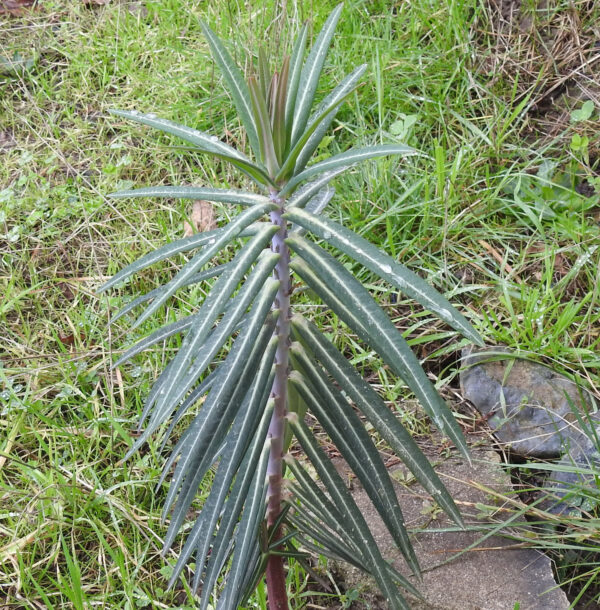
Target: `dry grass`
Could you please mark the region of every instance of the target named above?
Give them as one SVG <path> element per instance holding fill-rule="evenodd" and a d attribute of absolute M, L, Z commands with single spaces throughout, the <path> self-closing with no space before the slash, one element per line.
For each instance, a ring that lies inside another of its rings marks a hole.
<path fill-rule="evenodd" d="M 487 22 L 484 26 L 487 49 L 479 69 L 490 76 L 492 85 L 499 84 L 509 92 L 514 91 L 516 99 L 529 98 L 530 134 L 547 138 L 554 138 L 568 127 L 571 110 L 583 101 L 590 100 L 600 107 L 600 83 L 598 79 L 600 64 L 600 5 L 593 0 L 581 0 L 567 3 L 562 0 L 525 1 L 521 0 L 488 0 L 487 5 Z"/>

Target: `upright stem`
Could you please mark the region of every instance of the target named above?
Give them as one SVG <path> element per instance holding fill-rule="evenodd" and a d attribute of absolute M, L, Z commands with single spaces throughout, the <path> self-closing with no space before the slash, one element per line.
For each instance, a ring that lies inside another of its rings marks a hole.
<path fill-rule="evenodd" d="M 289 263 L 290 259 L 289 250 L 285 242 L 287 234 L 286 222 L 282 217 L 285 201 L 279 197 L 277 192 L 273 191 L 270 198 L 279 205 L 278 209 L 271 213 L 271 221 L 280 228 L 272 239 L 272 250 L 281 256 L 273 272 L 280 282 L 274 305 L 279 311 L 275 332 L 278 341 L 275 359 L 275 374 L 271 394 L 274 400 L 274 409 L 269 429 L 271 444 L 269 460 L 267 470 L 268 477 L 267 506 L 267 525 L 272 527 L 282 509 L 283 449 L 287 403 L 287 384 L 289 360 L 290 330 L 290 272 Z M 271 555 L 268 561 L 266 573 L 269 610 L 288 610 L 284 568 L 282 556 Z"/>

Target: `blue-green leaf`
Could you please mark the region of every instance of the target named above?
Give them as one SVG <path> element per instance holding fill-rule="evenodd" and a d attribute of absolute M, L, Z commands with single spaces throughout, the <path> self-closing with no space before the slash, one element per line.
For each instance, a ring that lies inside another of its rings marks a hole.
<path fill-rule="evenodd" d="M 303 260 L 293 259 L 291 266 L 340 318 L 345 322 L 368 344 L 375 348 L 396 374 L 404 380 L 415 394 L 423 407 L 443 434 L 448 436 L 468 459 L 468 448 L 459 426 L 445 403 L 431 383 L 416 357 L 402 336 L 374 300 L 367 290 L 336 260 L 330 254 L 294 233 L 285 241 Z"/>
<path fill-rule="evenodd" d="M 165 286 L 159 286 L 159 287 L 132 300 L 119 311 L 116 315 L 111 318 L 110 323 L 112 325 L 122 317 L 143 303 L 150 301 L 158 296 L 165 290 Z M 219 275 L 228 268 L 226 263 L 222 265 L 219 265 L 196 274 L 192 276 L 184 283 L 182 287 L 193 285 L 214 277 Z"/>
<path fill-rule="evenodd" d="M 217 63 L 225 79 L 232 97 L 241 121 L 247 133 L 251 147 L 258 159 L 259 152 L 259 146 L 256 128 L 253 118 L 248 87 L 241 72 L 219 39 L 207 24 L 202 21 L 200 23 L 206 38 L 210 46 L 213 57 Z"/>
<path fill-rule="evenodd" d="M 366 63 L 347 76 L 322 103 L 319 109 L 311 119 L 309 124 L 292 148 L 275 178 L 275 182 L 279 182 L 293 173 L 298 173 L 310 158 L 329 127 L 339 107 L 358 86 L 358 81 L 366 69 Z"/>
<path fill-rule="evenodd" d="M 442 508 L 457 524 L 462 525 L 462 517 L 451 496 L 414 440 L 391 412 L 378 394 L 358 373 L 340 352 L 323 335 L 314 325 L 300 315 L 294 315 L 291 320 L 292 328 L 297 339 L 301 341 L 335 380 L 351 399 L 377 431 L 385 440 L 422 485 L 435 499 Z"/>
<path fill-rule="evenodd" d="M 288 211 L 284 217 L 320 237 L 357 261 L 438 316 L 466 337 L 482 346 L 482 340 L 470 324 L 442 295 L 416 274 L 361 237 L 330 219 L 314 215 L 305 210 L 295 208 Z"/>
<path fill-rule="evenodd" d="M 302 28 L 295 42 L 289 65 L 287 93 L 285 115 L 286 131 L 288 135 L 288 140 L 291 140 L 291 133 L 292 129 L 298 88 L 302 71 L 303 57 L 306 46 L 307 34 L 307 28 L 306 23 Z"/>
<path fill-rule="evenodd" d="M 293 147 L 303 133 L 308 120 L 322 70 L 327 54 L 343 5 L 339 4 L 328 17 L 308 56 L 301 73 L 299 86 L 294 105 L 293 115 L 294 119 L 292 131 L 291 143 Z"/>
<path fill-rule="evenodd" d="M 227 431 L 236 414 L 238 408 L 254 380 L 254 372 L 260 363 L 256 358 L 252 363 L 248 361 L 272 304 L 279 283 L 271 277 L 265 291 L 257 299 L 244 325 L 225 360 L 219 368 L 219 374 L 199 413 L 184 434 L 165 465 L 164 473 L 168 471 L 175 458 L 180 455 L 164 505 L 164 517 L 178 493 L 183 494 L 183 503 L 185 504 L 186 489 L 191 486 L 193 493 L 218 454 Z"/>
<path fill-rule="evenodd" d="M 319 193 L 321 193 L 331 180 L 345 171 L 350 166 L 344 166 L 322 174 L 315 180 L 300 187 L 289 199 L 285 208 L 288 209 L 295 207 L 303 208 L 309 204 Z"/>
<path fill-rule="evenodd" d="M 194 145 L 198 150 L 228 161 L 246 173 L 261 185 L 266 185 L 270 183 L 270 179 L 261 167 L 254 164 L 242 153 L 222 142 L 216 137 L 192 128 L 164 119 L 159 118 L 153 113 L 144 114 L 137 111 L 110 110 L 111 113 L 129 120 L 155 128 L 180 138 Z"/>
<path fill-rule="evenodd" d="M 282 196 L 293 192 L 297 186 L 310 177 L 315 175 L 342 167 L 349 167 L 366 160 L 384 156 L 395 155 L 401 155 L 406 156 L 418 154 L 416 150 L 404 145 L 381 145 L 354 149 L 336 155 L 308 167 L 301 172 L 290 179 L 280 191 Z"/>
<path fill-rule="evenodd" d="M 260 427 L 260 423 L 268 397 L 263 388 L 273 376 L 271 371 L 276 347 L 276 339 L 272 339 L 266 351 L 262 354 L 257 354 L 258 359 L 248 363 L 249 369 L 246 375 L 252 375 L 252 384 L 241 404 L 225 440 L 225 444 L 210 492 L 191 534 L 198 549 L 197 557 L 207 557 L 210 542 L 229 488 L 252 438 Z M 165 540 L 165 548 L 170 546 L 182 524 L 204 475 L 200 467 L 195 471 L 190 471 L 179 492 L 179 497 L 172 512 L 168 531 Z M 197 528 L 200 532 L 196 538 L 195 534 Z M 260 367 L 255 365 L 260 361 Z"/>
<path fill-rule="evenodd" d="M 316 216 L 324 210 L 335 194 L 335 189 L 332 187 L 325 187 L 319 191 L 316 195 L 312 197 L 306 205 L 306 209 Z M 295 224 L 292 229 L 289 230 L 292 232 L 297 232 L 301 235 L 305 234 L 307 230 Z"/>
<path fill-rule="evenodd" d="M 230 543 L 233 536 L 237 540 L 238 531 L 234 532 L 239 515 L 248 498 L 252 493 L 252 486 L 262 483 L 267 468 L 270 446 L 270 442 L 266 439 L 262 439 L 257 435 L 253 441 L 238 472 L 217 531 L 212 545 L 213 551 L 208 558 L 203 589 L 208 589 L 203 594 L 201 602 L 201 610 L 206 610 L 208 606 L 209 596 L 230 552 Z M 193 588 L 197 589 L 201 581 L 202 568 L 196 571 Z M 197 564 L 202 565 L 205 559 L 197 556 Z M 273 409 L 273 401 L 269 402 L 269 408 Z"/>
<path fill-rule="evenodd" d="M 108 197 L 115 198 L 131 198 L 150 197 L 184 199 L 201 199 L 213 202 L 219 202 L 236 204 L 244 206 L 265 205 L 269 200 L 265 196 L 249 192 L 240 191 L 236 189 L 225 189 L 185 186 L 157 186 L 155 187 L 148 187 L 130 190 L 124 190 L 111 193 Z"/>
<path fill-rule="evenodd" d="M 234 239 L 239 236 L 242 231 L 267 211 L 274 208 L 274 204 L 269 203 L 263 205 L 255 206 L 244 211 L 237 216 L 213 238 L 207 242 L 206 247 L 189 261 L 165 287 L 164 291 L 156 298 L 152 302 L 138 318 L 132 328 L 135 329 L 160 308 L 163 303 L 181 287 L 202 267 L 206 264 L 225 246 Z M 256 235 L 260 235 L 259 241 L 266 242 L 271 236 L 272 228 L 268 225 Z"/>
<path fill-rule="evenodd" d="M 138 439 L 128 454 L 133 452 L 163 423 L 183 396 L 180 390 L 183 386 L 189 388 L 202 373 L 207 365 L 205 359 L 202 369 L 194 360 L 201 350 L 211 332 L 213 324 L 226 305 L 227 301 L 248 268 L 276 228 L 266 226 L 263 235 L 257 234 L 236 257 L 230 269 L 222 274 L 198 312 L 194 316 L 197 323 L 193 325 L 177 354 L 161 375 L 155 384 L 160 384 L 160 390 L 155 396 L 154 412 L 145 432 Z M 266 265 L 272 264 L 273 254 L 266 251 L 262 257 Z M 264 270 L 260 270 L 261 277 Z M 236 314 L 231 314 L 238 316 L 241 310 Z"/>
<path fill-rule="evenodd" d="M 369 435 L 358 417 L 336 388 L 331 385 L 321 372 L 308 358 L 299 344 L 293 344 L 291 352 L 296 368 L 300 367 L 306 379 L 297 370 L 290 373 L 290 380 L 296 387 L 311 411 L 316 417 L 361 483 L 380 515 L 385 525 L 415 573 L 419 574 L 419 565 L 407 533 L 402 514 L 391 479 L 383 462 Z"/>
<path fill-rule="evenodd" d="M 383 594 L 394 609 L 411 610 L 398 590 L 389 574 L 386 562 L 383 558 L 363 516 L 346 487 L 344 482 L 315 440 L 309 429 L 294 415 L 289 415 L 289 420 L 296 437 L 318 474 L 325 488 L 340 511 L 352 524 L 353 535 L 352 540 L 360 549 L 363 555 L 364 562 L 369 566 L 369 570 L 376 580 Z"/>

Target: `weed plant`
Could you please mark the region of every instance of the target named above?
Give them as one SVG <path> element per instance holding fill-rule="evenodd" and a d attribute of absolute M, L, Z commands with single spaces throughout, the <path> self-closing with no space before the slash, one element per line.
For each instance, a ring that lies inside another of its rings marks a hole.
<path fill-rule="evenodd" d="M 149 491 L 161 468 L 156 443 L 127 465 L 120 463 L 150 384 L 173 354 L 174 341 L 111 373 L 107 364 L 117 356 L 104 341 L 105 319 L 122 301 L 121 293 L 97 299 L 93 293 L 113 273 L 164 241 L 181 238 L 190 210 L 186 201 L 108 200 L 103 194 L 141 184 L 214 183 L 218 177 L 237 183 L 228 167 L 176 147 L 170 138 L 117 127 L 106 111 L 115 107 L 150 111 L 228 138 L 239 132 L 230 101 L 221 87 L 200 28 L 200 18 L 212 24 L 218 36 L 233 41 L 233 57 L 239 62 L 265 42 L 256 34 L 266 30 L 273 45 L 297 35 L 296 25 L 288 33 L 280 24 L 298 24 L 308 19 L 317 33 L 335 2 L 289 4 L 285 20 L 271 3 L 257 3 L 251 16 L 233 3 L 200 5 L 186 0 L 106 3 L 47 1 L 18 17 L 0 17 L 0 57 L 33 59 L 30 68 L 16 71 L 0 67 L 0 362 L 0 598 L 7 607 L 83 608 L 91 604 L 112 608 L 194 607 L 194 596 L 188 587 L 165 591 L 179 548 L 161 559 L 160 512 L 167 490 Z M 488 3 L 435 1 L 426 3 L 347 2 L 318 95 L 332 87 L 338 74 L 350 72 L 357 57 L 369 58 L 366 82 L 341 110 L 318 154 L 337 154 L 356 139 L 366 144 L 402 141 L 427 155 L 398 167 L 386 159 L 360 166 L 336 183 L 340 205 L 334 218 L 408 265 L 466 311 L 488 341 L 535 352 L 556 369 L 579 376 L 597 389 L 600 267 L 597 176 L 598 102 L 589 118 L 570 114 L 584 108 L 583 100 L 568 99 L 563 121 L 549 114 L 555 132 L 536 130 L 542 115 L 531 103 L 573 70 L 556 74 L 554 64 L 530 82 L 520 78 L 522 44 L 538 39 L 534 21 L 530 37 L 514 27 L 511 40 L 498 36 Z M 351 267 L 385 308 L 446 398 L 456 396 L 449 367 L 457 350 L 455 333 L 368 273 Z M 349 334 L 343 334 L 324 307 L 306 302 L 305 310 L 369 380 L 392 409 L 402 403 L 401 422 L 425 442 L 430 420 L 418 409 L 406 409 L 406 388 Z M 597 576 L 595 558 L 567 557 L 567 549 L 556 548 L 556 561 L 573 597 Z M 582 35 L 599 21 L 597 4 L 557 2 L 541 17 L 576 22 L 572 7 L 579 12 Z M 148 292 L 169 278 L 179 264 L 165 264 L 140 274 L 126 292 Z M 303 595 L 313 589 L 293 564 L 287 579 L 298 595 L 290 600 L 292 607 L 330 603 Z M 190 312 L 193 295 L 182 296 L 163 313 L 163 323 Z M 583 519 L 563 530 L 594 542 L 596 520 Z M 109 346 L 121 345 L 128 337 L 125 323 L 116 322 Z M 592 90 L 594 64 L 576 72 Z M 214 213 L 219 224 L 229 220 L 227 207 L 216 204 Z M 523 534 L 522 544 L 538 545 L 542 535 Z M 148 320 L 139 331 L 155 331 L 159 321 Z M 509 41 L 499 53 L 498 41 Z"/>

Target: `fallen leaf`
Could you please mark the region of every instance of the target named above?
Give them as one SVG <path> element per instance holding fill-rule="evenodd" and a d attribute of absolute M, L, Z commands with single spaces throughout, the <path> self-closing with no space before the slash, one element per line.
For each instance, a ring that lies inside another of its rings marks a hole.
<path fill-rule="evenodd" d="M 72 347 L 75 345 L 76 335 L 73 333 L 66 335 L 59 335 L 59 339 L 62 344 L 66 346 Z M 82 342 L 86 342 L 86 338 L 85 333 L 81 332 L 78 337 Z"/>
<path fill-rule="evenodd" d="M 24 9 L 31 7 L 34 4 L 35 0 L 0 0 L 0 14 L 4 13 L 8 13 L 14 15 L 18 15 L 22 13 Z"/>
<path fill-rule="evenodd" d="M 69 284 L 65 282 L 60 282 L 59 281 L 58 286 L 64 297 L 66 299 L 69 301 L 73 301 L 75 295 Z"/>
<path fill-rule="evenodd" d="M 184 221 L 184 237 L 188 237 L 198 232 L 206 232 L 217 228 L 213 207 L 208 201 L 200 200 L 195 200 L 192 205 L 192 209 L 189 217 L 190 222 Z"/>

